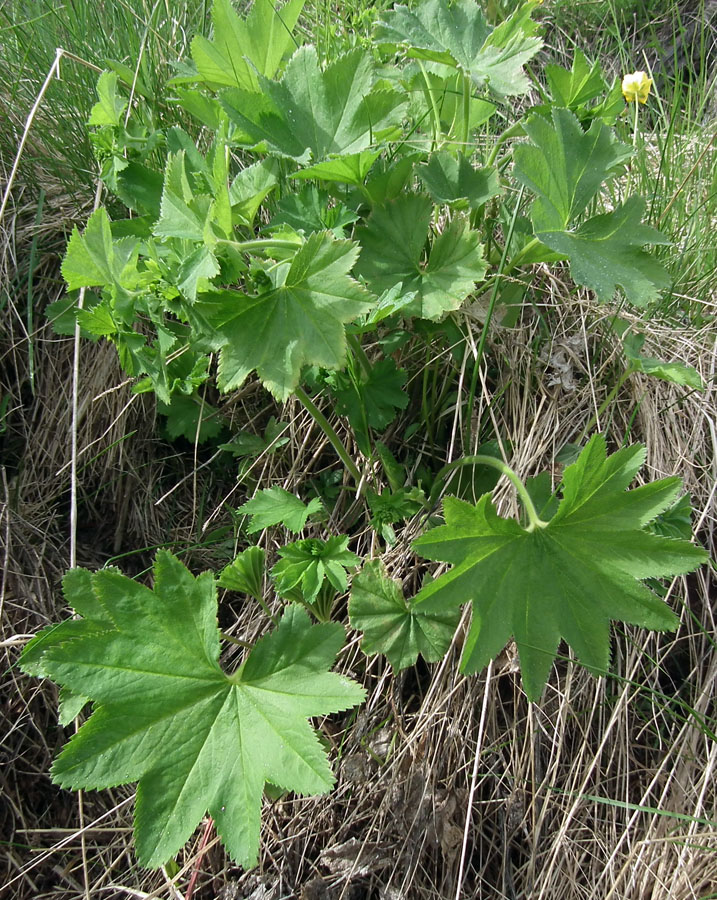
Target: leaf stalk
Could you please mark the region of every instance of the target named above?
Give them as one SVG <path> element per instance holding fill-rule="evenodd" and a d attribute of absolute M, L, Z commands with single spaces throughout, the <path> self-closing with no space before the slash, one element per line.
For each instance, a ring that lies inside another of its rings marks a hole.
<path fill-rule="evenodd" d="M 436 503 L 440 493 L 457 469 L 466 465 L 486 465 L 497 470 L 509 480 L 514 487 L 523 504 L 528 520 L 527 532 L 531 532 L 538 528 L 545 528 L 549 523 L 541 519 L 527 489 L 513 469 L 501 460 L 491 456 L 478 454 L 460 458 L 444 466 L 438 473 L 429 497 L 428 503 L 429 507 Z"/>
<path fill-rule="evenodd" d="M 417 61 L 425 83 L 427 93 L 431 107 L 432 112 L 433 130 L 433 136 L 431 152 L 435 151 L 438 144 L 439 135 L 442 135 L 441 127 L 440 114 L 437 105 L 433 88 L 431 86 L 425 66 L 419 57 Z"/>
<path fill-rule="evenodd" d="M 468 153 L 468 143 L 470 132 L 469 124 L 471 91 L 471 80 L 469 72 L 463 72 L 463 82 L 462 86 L 463 90 L 463 144 L 464 152 Z"/>
<path fill-rule="evenodd" d="M 286 239 L 277 239 L 268 238 L 264 239 L 256 239 L 239 242 L 226 239 L 218 239 L 216 243 L 228 245 L 241 252 L 248 252 L 272 249 L 283 250 L 297 250 L 301 246 L 297 242 Z"/>
<path fill-rule="evenodd" d="M 301 387 L 297 386 L 294 390 L 295 395 L 319 426 L 324 433 L 358 487 L 361 483 L 362 477 L 358 468 L 335 430 L 327 419 Z"/>
<path fill-rule="evenodd" d="M 524 189 L 521 185 L 512 216 L 492 290 L 488 308 L 476 351 L 471 380 L 466 417 L 466 444 L 470 439 L 471 421 L 477 383 L 488 332 L 497 300 L 501 278 L 504 272 L 508 252 L 523 195 Z"/>

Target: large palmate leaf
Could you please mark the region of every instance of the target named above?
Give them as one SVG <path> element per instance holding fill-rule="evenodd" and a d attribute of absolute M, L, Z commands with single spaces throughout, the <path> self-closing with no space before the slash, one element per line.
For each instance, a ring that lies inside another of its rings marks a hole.
<path fill-rule="evenodd" d="M 70 619 L 43 629 L 25 646 L 20 662 L 23 672 L 38 677 L 49 677 L 49 672 L 45 665 L 45 660 L 47 651 L 64 645 L 73 640 L 107 630 L 113 626 L 113 621 L 108 612 L 94 595 L 92 588 L 92 575 L 87 570 L 73 569 L 66 573 L 62 580 L 63 595 L 68 604 L 72 605 L 72 598 L 78 594 L 85 597 L 84 617 L 80 619 Z M 90 699 L 82 693 L 75 693 L 66 686 L 60 691 L 59 718 L 60 724 L 68 725 Z"/>
<path fill-rule="evenodd" d="M 157 553 L 153 591 L 111 569 L 71 576 L 65 583 L 69 602 L 84 619 L 67 623 L 71 630 L 65 642 L 49 641 L 42 660 L 42 672 L 75 693 L 94 700 L 94 712 L 57 758 L 52 770 L 53 780 L 64 787 L 101 789 L 138 781 L 135 823 L 137 855 L 143 866 L 159 867 L 180 849 L 208 810 L 233 860 L 247 867 L 257 861 L 262 793 L 266 781 L 303 794 L 322 793 L 330 789 L 334 780 L 325 753 L 306 718 L 349 708 L 362 700 L 364 691 L 351 680 L 328 671 L 345 638 L 339 625 L 311 625 L 307 613 L 297 606 L 288 606 L 276 630 L 260 640 L 233 674 L 227 675 L 219 665 L 220 650 L 215 581 L 209 572 L 195 578 L 171 553 Z"/>
<path fill-rule="evenodd" d="M 22 669 L 28 674 L 39 677 L 47 677 L 49 673 L 44 664 L 46 652 L 50 649 L 59 647 L 74 639 L 84 637 L 112 627 L 113 621 L 108 612 L 93 594 L 91 573 L 82 569 L 73 569 L 66 573 L 62 580 L 63 594 L 67 603 L 71 605 L 71 598 L 78 594 L 86 596 L 84 617 L 80 619 L 70 619 L 43 629 L 26 645 L 21 658 Z"/>
<path fill-rule="evenodd" d="M 426 0 L 414 9 L 399 4 L 383 14 L 376 30 L 377 41 L 405 47 L 408 56 L 458 68 L 471 77 L 477 85 L 486 85 L 498 97 L 520 94 L 528 91 L 529 83 L 521 67 L 537 53 L 542 44 L 540 39 L 533 36 L 536 26 L 528 17 L 535 4 L 526 4 L 498 28 L 494 28 L 487 23 L 478 4 L 472 0 L 459 0 L 450 5 L 441 0 Z"/>
<path fill-rule="evenodd" d="M 531 216 L 536 232 L 562 230 L 582 213 L 604 183 L 632 155 L 632 148 L 619 142 L 610 128 L 600 121 L 594 121 L 588 131 L 584 132 L 574 114 L 566 109 L 553 109 L 551 122 L 541 116 L 533 116 L 523 126 L 532 143 L 515 146 L 514 153 L 516 178 L 537 196 L 533 204 Z"/>
<path fill-rule="evenodd" d="M 253 91 L 259 91 L 257 75 L 273 78 L 283 59 L 296 45 L 292 32 L 306 0 L 290 0 L 282 6 L 270 0 L 255 0 L 247 17 L 243 19 L 238 16 L 229 0 L 214 0 L 212 15 L 214 35 L 211 41 L 199 35 L 194 38 L 191 46 L 192 56 L 201 79 L 213 85 L 237 87 Z"/>
<path fill-rule="evenodd" d="M 361 49 L 350 51 L 330 64 L 322 71 L 315 48 L 308 45 L 299 49 L 290 59 L 281 83 L 260 78 L 262 93 L 258 95 L 237 89 L 225 91 L 221 100 L 227 113 L 254 144 L 264 143 L 271 151 L 304 163 L 320 161 L 332 155 L 354 154 L 369 148 L 383 132 L 400 124 L 404 99 L 400 93 L 384 90 L 371 92 L 376 78 L 373 62 L 369 54 Z"/>
<path fill-rule="evenodd" d="M 441 660 L 449 647 L 460 618 L 460 608 L 447 606 L 442 610 L 428 610 L 405 599 L 400 583 L 387 577 L 383 564 L 377 559 L 366 563 L 360 573 L 353 578 L 349 607 L 351 626 L 363 633 L 362 650 L 368 655 L 380 652 L 386 656 L 396 671 L 415 664 L 419 654 L 428 662 Z"/>
<path fill-rule="evenodd" d="M 707 560 L 707 553 L 686 541 L 659 537 L 644 527 L 671 504 L 680 487 L 679 478 L 668 478 L 625 491 L 646 456 L 643 447 L 625 448 L 607 457 L 604 438 L 596 435 L 564 474 L 562 500 L 550 521 L 537 527 L 523 527 L 515 520 L 499 517 L 488 494 L 475 505 L 449 497 L 444 502 L 445 525 L 428 532 L 413 544 L 424 557 L 452 564 L 453 568 L 423 588 L 412 602 L 413 615 L 446 611 L 471 601 L 474 615 L 462 658 L 462 671 L 477 672 L 499 653 L 513 635 L 517 643 L 526 693 L 531 700 L 538 700 L 563 637 L 573 647 L 581 662 L 597 673 L 605 673 L 609 664 L 610 619 L 658 630 L 675 629 L 678 619 L 665 603 L 640 582 L 644 579 L 688 573 Z"/>
<path fill-rule="evenodd" d="M 476 283 L 482 280 L 487 268 L 478 232 L 471 229 L 465 219 L 456 217 L 434 241 L 426 262 L 424 256 L 433 208 L 431 198 L 423 194 L 404 194 L 392 202 L 374 210 L 365 225 L 356 230 L 356 235 L 362 246 L 362 254 L 355 271 L 365 278 L 373 291 L 380 293 L 402 283 L 403 292 L 415 292 L 416 298 L 405 308 L 404 313 L 435 320 L 441 319 L 446 312 L 457 309 L 473 291 Z"/>
<path fill-rule="evenodd" d="M 546 246 L 569 260 L 573 280 L 594 290 L 600 300 L 610 300 L 619 284 L 629 301 L 644 306 L 669 284 L 669 275 L 660 263 L 641 249 L 646 244 L 667 243 L 661 232 L 640 223 L 645 208 L 642 200 L 634 196 L 611 212 L 593 217 L 576 228 L 571 226 L 598 193 L 603 183 L 612 176 L 631 154 L 631 148 L 616 141 L 612 130 L 599 120 L 594 120 L 589 130 L 585 133 L 573 113 L 564 109 L 553 109 L 552 123 L 540 116 L 534 116 L 523 126 L 532 142 L 514 148 L 515 174 L 518 180 L 537 195 L 532 207 L 531 218 L 536 237 Z"/>
<path fill-rule="evenodd" d="M 346 350 L 345 324 L 369 309 L 372 296 L 348 274 L 357 258 L 358 246 L 348 241 L 334 240 L 329 233 L 315 233 L 310 236 L 291 261 L 273 270 L 274 285 L 266 292 L 253 297 L 230 291 L 219 291 L 204 295 L 198 307 L 215 329 L 221 348 L 218 381 L 223 391 L 237 388 L 254 368 L 265 385 L 278 400 L 286 400 L 298 383 L 302 365 L 318 365 L 330 369 L 339 369 L 344 365 Z"/>

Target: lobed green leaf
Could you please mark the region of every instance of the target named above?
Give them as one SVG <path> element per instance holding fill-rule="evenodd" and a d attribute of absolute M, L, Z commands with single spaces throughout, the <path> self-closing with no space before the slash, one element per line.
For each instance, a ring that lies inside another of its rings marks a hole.
<path fill-rule="evenodd" d="M 446 524 L 423 535 L 413 545 L 426 558 L 451 563 L 454 568 L 423 588 L 413 601 L 414 609 L 428 613 L 454 609 L 471 601 L 474 614 L 461 665 L 464 672 L 480 671 L 514 637 L 518 646 L 525 689 L 530 700 L 538 700 L 563 636 L 573 648 L 582 663 L 598 674 L 606 673 L 609 662 L 609 626 L 612 619 L 658 630 L 673 630 L 679 621 L 665 603 L 640 582 L 646 578 L 672 576 L 689 572 L 707 560 L 706 552 L 684 540 L 659 537 L 643 527 L 672 503 L 679 487 L 679 479 L 664 479 L 630 491 L 625 490 L 644 459 L 642 447 L 627 448 L 607 457 L 604 438 L 596 435 L 564 474 L 563 499 L 551 519 L 540 528 L 522 527 L 515 521 L 499 517 L 487 494 L 475 506 L 447 497 L 444 506 Z"/>
<path fill-rule="evenodd" d="M 46 646 L 41 670 L 79 697 L 89 697 L 95 705 L 91 717 L 70 740 L 52 767 L 53 780 L 64 787 L 98 789 L 138 781 L 135 822 L 137 855 L 141 864 L 157 868 L 179 851 L 207 811 L 211 816 L 233 860 L 247 868 L 257 860 L 262 793 L 265 782 L 304 794 L 327 792 L 334 782 L 326 755 L 306 718 L 346 709 L 363 700 L 364 691 L 352 681 L 328 671 L 345 638 L 341 625 L 311 625 L 307 613 L 297 606 L 287 607 L 276 629 L 259 641 L 236 672 L 228 676 L 221 669 L 215 581 L 208 572 L 195 578 L 172 554 L 160 550 L 155 560 L 155 585 L 152 591 L 112 570 L 71 576 L 67 596 L 78 612 L 106 611 L 113 625 L 99 632 L 76 634 L 68 641 Z M 85 590 L 92 583 L 91 600 Z"/>

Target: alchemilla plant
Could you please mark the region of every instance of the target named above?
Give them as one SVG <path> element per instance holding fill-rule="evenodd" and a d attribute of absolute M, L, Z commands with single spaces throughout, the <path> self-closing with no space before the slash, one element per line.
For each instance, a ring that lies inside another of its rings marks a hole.
<path fill-rule="evenodd" d="M 466 455 L 415 485 L 379 438 L 410 401 L 392 349 L 409 340 L 432 342 L 441 331 L 463 338 L 456 312 L 479 292 L 488 298 L 465 415 L 468 422 L 491 319 L 534 263 L 567 264 L 573 280 L 599 299 L 647 307 L 670 284 L 669 275 L 647 248 L 666 239 L 644 221 L 645 201 L 616 187 L 635 151 L 612 128 L 626 108 L 619 81 L 609 86 L 600 69 L 577 51 L 571 68 L 536 66 L 541 42 L 531 0 L 494 28 L 474 0 L 430 0 L 377 13 L 372 41 L 329 59 L 296 36 L 304 0 L 257 0 L 243 19 L 226 0 L 214 0 L 214 38 L 199 37 L 166 91 L 197 127 L 160 129 L 143 94 L 111 71 L 101 75 L 89 124 L 112 210 L 128 209 L 124 219 L 101 207 L 71 236 L 62 268 L 68 291 L 58 326 L 71 315 L 86 336 L 111 340 L 137 391 L 154 392 L 174 434 L 211 440 L 217 412 L 197 397 L 207 382 L 229 393 L 254 376 L 279 403 L 293 396 L 306 407 L 330 442 L 378 540 L 396 542 L 395 525 L 420 512 L 426 527 L 413 546 L 418 556 L 450 567 L 408 599 L 377 558 L 361 560 L 350 548 L 352 535 L 300 536 L 324 506 L 273 485 L 261 486 L 244 505 L 246 547 L 221 573 L 195 576 L 170 552 L 157 553 L 152 589 L 112 569 L 67 572 L 63 594 L 76 616 L 38 634 L 22 656 L 23 670 L 61 684 L 61 721 L 67 723 L 91 703 L 93 710 L 53 764 L 53 780 L 64 787 L 101 789 L 137 781 L 136 844 L 140 864 L 158 867 L 179 851 L 207 811 L 233 860 L 248 867 L 258 859 L 261 798 L 266 784 L 308 795 L 328 791 L 334 782 L 327 755 L 308 719 L 360 705 L 365 693 L 355 681 L 330 671 L 346 637 L 343 623 L 332 621 L 334 601 L 351 587 L 348 615 L 366 654 L 383 653 L 395 669 L 441 659 L 456 638 L 463 645 L 461 671 L 476 674 L 515 638 L 527 699 L 538 702 L 563 638 L 592 673 L 608 672 L 611 620 L 663 631 L 676 628 L 677 616 L 653 589 L 656 579 L 693 571 L 707 556 L 684 535 L 663 536 L 651 524 L 678 501 L 681 481 L 671 477 L 629 489 L 646 456 L 643 447 L 629 445 L 610 454 L 600 434 L 575 450 L 556 488 L 547 475 L 523 481 L 496 453 L 466 445 Z M 217 586 L 254 598 L 267 613 L 267 630 L 231 672 L 222 666 L 217 613 Z M 511 480 L 521 504 L 520 519 L 502 518 L 487 492 L 473 503 L 443 495 L 462 466 L 479 466 Z M 266 551 L 250 542 L 277 523 L 300 537 L 279 549 L 268 574 Z M 330 398 L 359 451 L 351 453 L 320 407 L 319 395 Z M 280 445 L 281 429 L 272 419 L 259 443 L 267 451 Z M 373 491 L 365 476 L 381 466 L 390 489 Z M 650 84 L 629 82 L 627 100 L 644 102 Z M 693 384 L 694 373 L 662 367 L 656 374 Z M 468 633 L 455 636 L 464 606 L 472 607 Z M 266 573 L 275 594 L 268 605 L 263 592 Z"/>

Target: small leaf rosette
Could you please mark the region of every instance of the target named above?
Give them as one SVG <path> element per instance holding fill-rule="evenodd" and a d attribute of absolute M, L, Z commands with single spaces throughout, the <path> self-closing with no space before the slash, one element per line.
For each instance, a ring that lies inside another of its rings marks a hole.
<path fill-rule="evenodd" d="M 624 75 L 621 86 L 623 95 L 627 103 L 638 102 L 642 104 L 646 103 L 651 89 L 652 81 L 643 70 Z"/>

